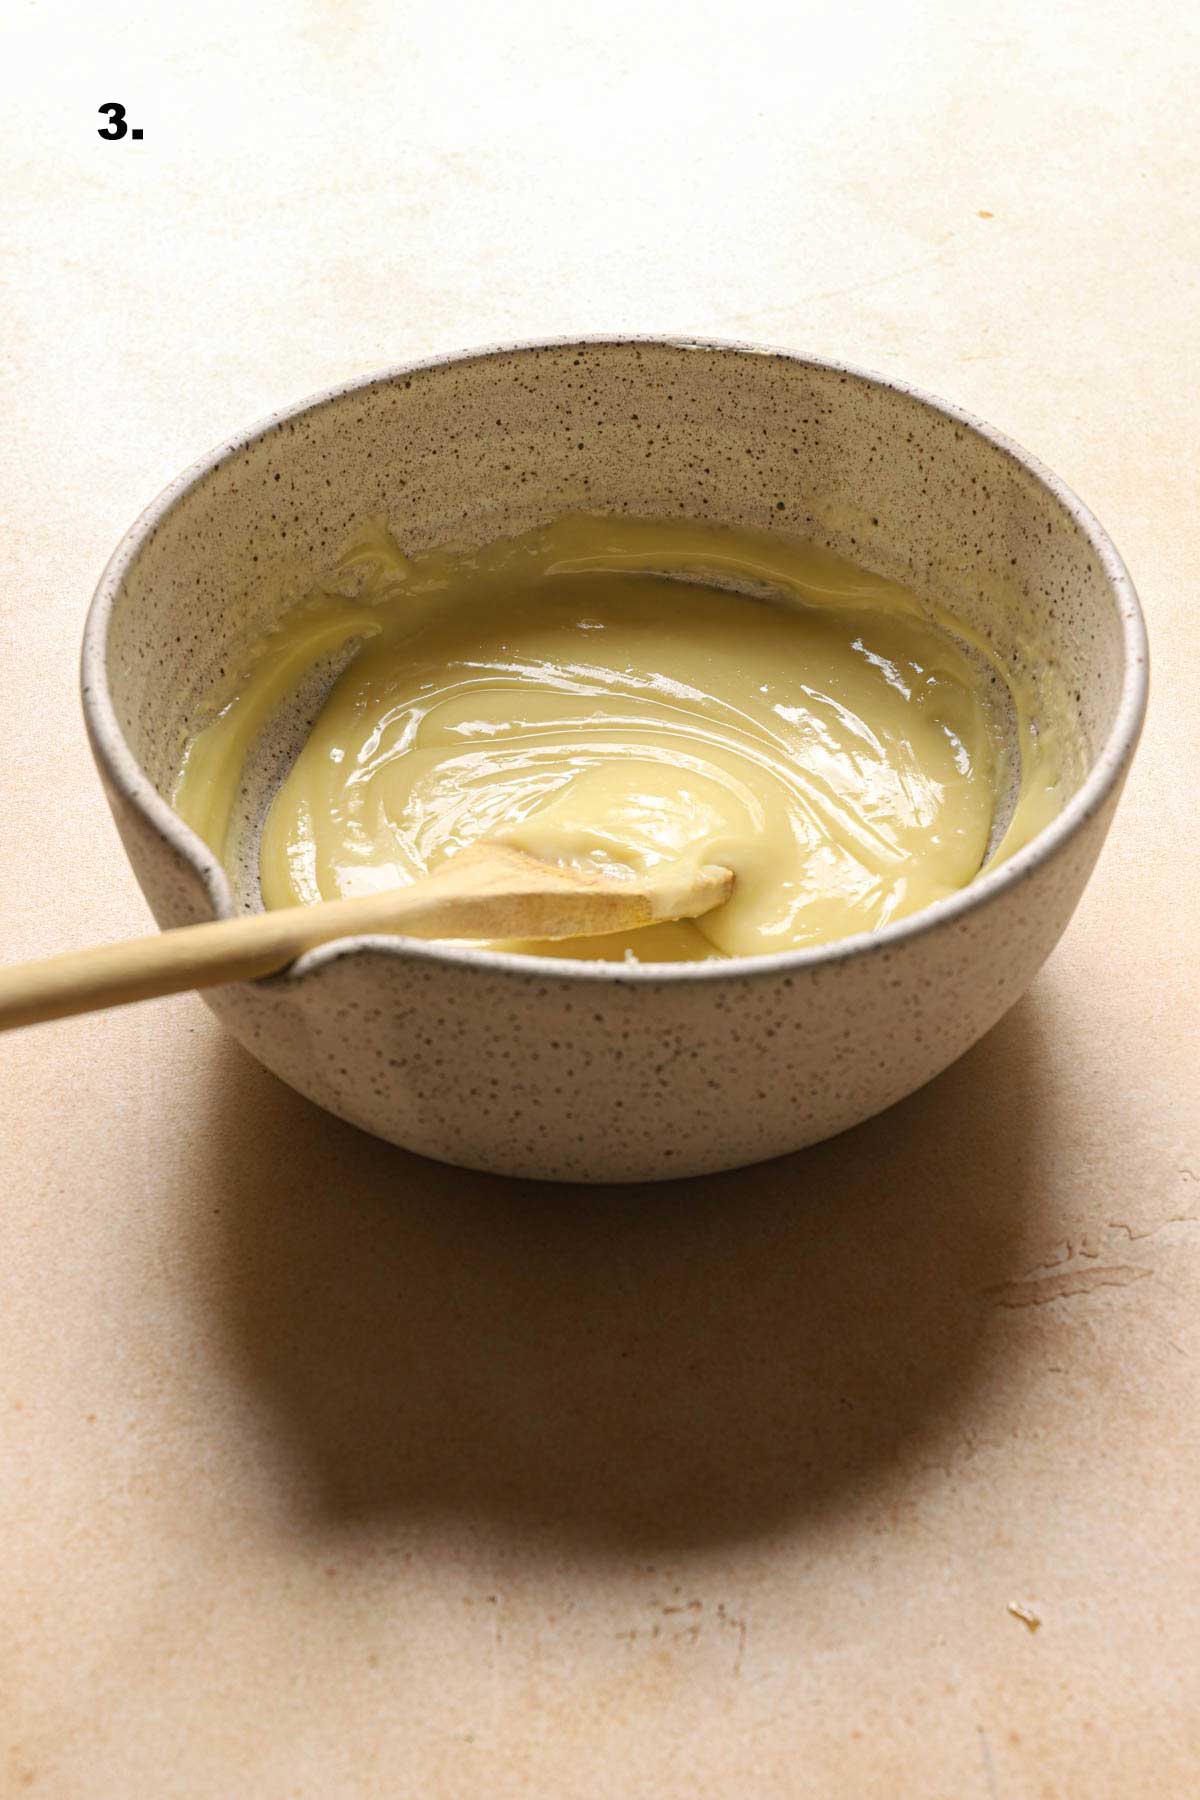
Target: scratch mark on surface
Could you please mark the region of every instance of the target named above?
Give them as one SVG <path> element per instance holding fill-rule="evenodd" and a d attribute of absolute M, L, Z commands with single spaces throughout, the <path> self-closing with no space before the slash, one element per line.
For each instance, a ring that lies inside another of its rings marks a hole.
<path fill-rule="evenodd" d="M 717 1617 L 720 1625 L 735 1632 L 737 1636 L 737 1643 L 732 1673 L 736 1680 L 741 1674 L 747 1639 L 747 1627 L 744 1619 L 730 1614 L 722 1602 L 717 1608 Z"/>
<path fill-rule="evenodd" d="M 1135 1230 L 1127 1222 L 1116 1220 L 1109 1220 L 1109 1230 L 1123 1233 L 1128 1241 L 1142 1241 L 1154 1236 L 1173 1225 L 1193 1225 L 1199 1222 L 1193 1215 L 1175 1215 L 1143 1230 Z"/>
<path fill-rule="evenodd" d="M 994 1765 L 986 1733 L 982 1725 L 977 1725 L 977 1732 L 979 1737 L 982 1762 L 989 1800 L 1000 1800 L 999 1791 Z"/>
<path fill-rule="evenodd" d="M 503 1636 L 499 1613 L 491 1614 L 493 1629 L 493 1643 L 491 1661 L 491 1673 L 490 1696 L 493 1731 L 501 1731 L 504 1714 L 504 1683 L 502 1673 L 504 1667 Z M 495 1603 L 496 1596 L 488 1596 L 489 1601 Z"/>
<path fill-rule="evenodd" d="M 873 277 L 868 277 L 842 287 L 806 294 L 787 305 L 724 316 L 709 322 L 705 328 L 715 330 L 759 321 L 784 319 L 805 308 L 831 299 L 849 296 L 893 282 L 946 260 L 944 250 L 957 233 L 949 232 L 941 240 L 934 254 Z"/>
<path fill-rule="evenodd" d="M 1008 1308 L 1020 1308 L 1092 1292 L 1101 1287 L 1125 1287 L 1152 1275 L 1151 1269 L 1130 1265 L 1109 1265 L 1104 1267 L 1076 1270 L 1032 1280 L 1010 1281 L 982 1290 L 996 1305 Z"/>

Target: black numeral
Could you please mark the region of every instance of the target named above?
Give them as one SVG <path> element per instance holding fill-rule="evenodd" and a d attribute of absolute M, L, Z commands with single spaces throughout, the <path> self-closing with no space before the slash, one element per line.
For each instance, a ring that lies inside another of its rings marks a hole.
<path fill-rule="evenodd" d="M 128 135 L 132 140 L 139 141 L 143 139 L 143 130 L 139 128 L 130 128 L 127 123 L 125 109 L 121 103 L 105 103 L 98 108 L 100 113 L 109 115 L 109 126 L 105 128 L 98 128 L 98 136 L 108 141 L 117 141 Z"/>
<path fill-rule="evenodd" d="M 107 128 L 98 128 L 98 135 L 107 140 L 114 141 L 124 138 L 128 131 L 124 106 L 119 103 L 105 103 L 98 108 L 100 113 L 109 115 L 110 122 Z"/>

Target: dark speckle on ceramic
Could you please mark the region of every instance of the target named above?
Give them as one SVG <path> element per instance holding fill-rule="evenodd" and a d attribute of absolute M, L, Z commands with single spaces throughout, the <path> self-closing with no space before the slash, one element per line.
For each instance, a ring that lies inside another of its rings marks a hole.
<path fill-rule="evenodd" d="M 273 980 L 214 991 L 212 1008 L 264 1064 L 335 1113 L 408 1148 L 454 1163 L 526 1176 L 597 1181 L 655 1179 L 729 1167 L 799 1148 L 863 1120 L 926 1082 L 986 1031 L 1024 990 L 1067 924 L 1102 844 L 1140 729 L 1146 694 L 1146 643 L 1135 596 L 1117 552 L 1091 515 L 1057 479 L 978 421 L 895 382 L 787 353 L 685 341 L 631 339 L 503 348 L 400 369 L 311 400 L 226 445 L 171 486 L 120 544 L 98 587 L 84 642 L 84 708 L 97 763 L 132 865 L 162 926 L 228 913 L 256 900 L 252 853 L 235 859 L 236 888 L 167 802 L 183 744 L 222 678 L 364 518 L 384 513 L 405 548 L 482 544 L 571 510 L 704 518 L 808 537 L 952 606 L 1016 663 L 1035 654 L 1076 713 L 1091 767 L 1055 822 L 1019 854 L 960 894 L 874 936 L 775 957 L 675 967 L 571 964 L 373 938 L 323 948 Z M 315 700 L 307 689 L 252 758 L 241 811 L 245 845 Z"/>

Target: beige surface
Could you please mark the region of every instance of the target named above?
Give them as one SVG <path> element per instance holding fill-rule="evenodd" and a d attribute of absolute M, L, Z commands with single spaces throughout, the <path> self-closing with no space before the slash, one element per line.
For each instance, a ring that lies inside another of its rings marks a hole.
<path fill-rule="evenodd" d="M 1005 426 L 1075 484 L 1113 531 L 1143 591 L 1156 656 L 1150 724 L 1113 837 L 1077 920 L 1031 994 L 985 1043 L 920 1096 L 840 1142 L 761 1170 L 672 1188 L 607 1194 L 528 1189 L 416 1162 L 337 1125 L 262 1073 L 190 998 L 3 1042 L 0 1522 L 5 1796 L 677 1795 L 1030 1797 L 1192 1795 L 1200 1781 L 1200 1590 L 1196 1560 L 1200 1142 L 1196 1076 L 1197 632 L 1197 43 L 1177 5 L 951 6 L 651 9 L 344 5 L 127 7 L 120 29 L 74 8 L 27 7 L 6 143 L 21 164 L 6 259 L 0 699 L 0 918 L 6 955 L 40 955 L 147 925 L 90 768 L 73 684 L 82 610 L 105 555 L 141 504 L 188 459 L 274 404 L 385 361 L 498 337 L 603 328 L 684 329 L 771 339 L 902 373 Z M 118 98 L 144 142 L 101 144 L 94 108 Z"/>

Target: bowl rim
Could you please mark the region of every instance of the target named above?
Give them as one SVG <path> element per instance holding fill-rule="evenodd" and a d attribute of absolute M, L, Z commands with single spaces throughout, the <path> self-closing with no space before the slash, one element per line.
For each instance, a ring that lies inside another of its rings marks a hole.
<path fill-rule="evenodd" d="M 602 333 L 502 342 L 410 360 L 335 384 L 267 415 L 198 458 L 165 487 L 128 528 L 102 571 L 86 618 L 81 655 L 82 708 L 93 752 L 103 775 L 201 882 L 217 919 L 236 913 L 228 876 L 210 849 L 158 793 L 131 751 L 117 720 L 107 681 L 107 639 L 111 613 L 125 576 L 148 540 L 178 503 L 227 460 L 298 418 L 352 394 L 442 367 L 554 351 L 640 346 L 772 358 L 893 391 L 984 439 L 1050 491 L 1093 549 L 1108 582 L 1121 628 L 1123 667 L 1116 716 L 1082 784 L 1059 814 L 1019 851 L 960 890 L 895 923 L 811 947 L 697 963 L 593 962 L 445 945 L 380 934 L 348 936 L 307 952 L 263 985 L 294 983 L 349 955 L 376 954 L 459 965 L 503 975 L 583 982 L 699 982 L 785 975 L 885 952 L 996 901 L 1066 846 L 1101 807 L 1126 770 L 1141 733 L 1147 703 L 1149 650 L 1145 623 L 1132 579 L 1110 535 L 1070 486 L 1022 446 L 975 415 L 913 384 L 852 363 L 771 345 L 687 335 Z"/>

